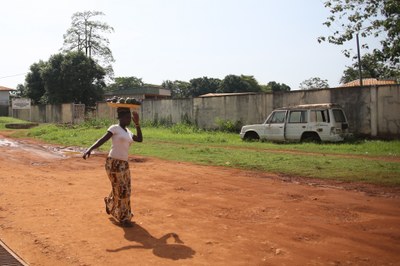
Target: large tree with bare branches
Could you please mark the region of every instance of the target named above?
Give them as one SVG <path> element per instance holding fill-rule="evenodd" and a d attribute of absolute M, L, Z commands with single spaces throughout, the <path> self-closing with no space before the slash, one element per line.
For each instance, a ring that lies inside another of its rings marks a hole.
<path fill-rule="evenodd" d="M 109 47 L 109 41 L 105 34 L 114 32 L 114 29 L 106 23 L 96 19 L 97 17 L 106 15 L 102 12 L 96 11 L 85 11 L 83 12 L 77 12 L 73 14 L 72 19 L 71 26 L 64 35 L 64 44 L 62 50 L 66 52 L 76 50 L 85 53 L 86 56 L 93 59 L 101 65 L 105 69 L 107 74 L 111 77 L 113 74 L 113 70 L 111 64 L 114 60 L 111 49 Z"/>

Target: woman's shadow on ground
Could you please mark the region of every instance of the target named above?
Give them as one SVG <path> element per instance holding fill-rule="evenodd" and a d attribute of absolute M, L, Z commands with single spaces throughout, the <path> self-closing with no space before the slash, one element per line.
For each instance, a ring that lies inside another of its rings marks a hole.
<path fill-rule="evenodd" d="M 170 233 L 166 234 L 160 238 L 155 238 L 145 229 L 138 224 L 134 224 L 130 227 L 121 227 L 124 231 L 124 237 L 129 241 L 136 242 L 140 245 L 131 245 L 123 247 L 116 249 L 107 249 L 108 252 L 117 252 L 132 249 L 152 249 L 154 255 L 163 258 L 175 260 L 193 258 L 195 251 L 191 248 L 185 245 L 184 244 L 176 233 Z M 175 244 L 168 244 L 167 240 L 172 237 L 174 240 Z M 110 219 L 114 224 L 115 222 L 111 217 Z"/>

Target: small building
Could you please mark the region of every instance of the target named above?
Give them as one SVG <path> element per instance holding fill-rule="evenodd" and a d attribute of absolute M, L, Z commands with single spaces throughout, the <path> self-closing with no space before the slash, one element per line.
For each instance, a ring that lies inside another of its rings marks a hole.
<path fill-rule="evenodd" d="M 140 100 L 151 99 L 163 99 L 170 98 L 171 96 L 171 91 L 160 86 L 143 86 L 145 87 L 137 88 L 125 88 L 112 91 L 109 91 L 104 94 L 105 99 L 110 98 L 114 96 L 126 98 L 128 97 L 133 98 Z"/>
<path fill-rule="evenodd" d="M 9 88 L 2 86 L 0 86 L 0 116 L 8 116 L 9 114 L 10 96 L 10 91 L 14 91 L 16 89 Z"/>
<path fill-rule="evenodd" d="M 384 79 L 368 78 L 364 78 L 366 79 L 362 79 L 363 85 L 364 86 L 384 85 L 391 85 L 396 84 L 396 81 L 392 79 Z M 360 80 L 358 79 L 341 85 L 338 87 L 359 87 L 360 85 Z"/>

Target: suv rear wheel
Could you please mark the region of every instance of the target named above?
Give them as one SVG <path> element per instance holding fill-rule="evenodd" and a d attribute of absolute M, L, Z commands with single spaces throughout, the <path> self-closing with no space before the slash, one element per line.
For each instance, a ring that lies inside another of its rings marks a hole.
<path fill-rule="evenodd" d="M 250 141 L 259 140 L 260 138 L 259 136 L 256 132 L 252 131 L 251 132 L 247 132 L 244 137 L 245 142 L 246 141 Z"/>
<path fill-rule="evenodd" d="M 307 132 L 303 133 L 303 134 L 301 138 L 301 142 L 313 142 L 320 143 L 321 141 L 321 140 L 318 134 L 314 132 Z"/>

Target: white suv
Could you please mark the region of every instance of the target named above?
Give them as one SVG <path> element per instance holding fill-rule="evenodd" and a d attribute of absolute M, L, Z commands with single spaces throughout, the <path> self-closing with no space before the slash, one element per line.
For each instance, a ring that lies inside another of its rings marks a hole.
<path fill-rule="evenodd" d="M 263 124 L 247 125 L 241 128 L 240 137 L 245 140 L 258 139 L 262 139 L 274 141 L 312 141 L 321 142 L 319 141 L 336 142 L 343 141 L 346 134 L 348 134 L 348 124 L 346 116 L 343 110 L 339 105 L 331 103 L 325 104 L 314 104 L 300 105 L 284 108 L 280 108 L 275 110 L 271 113 Z"/>

